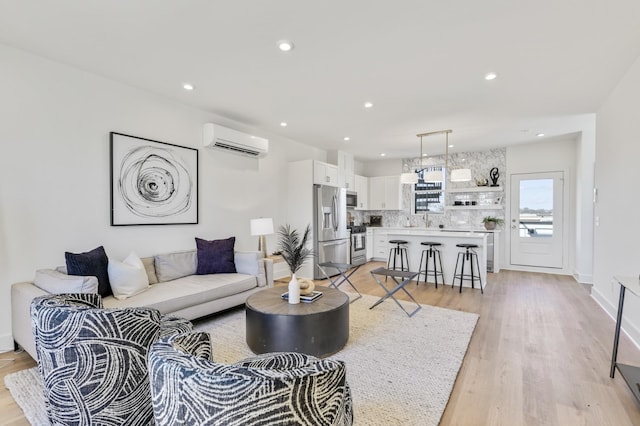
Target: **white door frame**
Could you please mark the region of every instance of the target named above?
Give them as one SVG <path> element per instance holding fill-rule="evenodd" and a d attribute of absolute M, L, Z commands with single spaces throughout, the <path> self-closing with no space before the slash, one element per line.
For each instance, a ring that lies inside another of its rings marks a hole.
<path fill-rule="evenodd" d="M 505 194 L 508 198 L 505 208 L 505 224 L 504 229 L 506 246 L 504 251 L 505 269 L 566 274 L 570 273 L 571 255 L 569 248 L 570 242 L 572 221 L 567 220 L 573 215 L 572 198 L 572 173 L 570 169 L 560 168 L 555 170 L 533 171 L 525 171 L 511 172 L 506 180 L 507 186 Z M 562 220 L 563 224 L 562 229 L 557 231 L 562 233 L 563 238 L 562 251 L 562 268 L 537 267 L 515 264 L 511 263 L 511 229 L 512 219 L 519 219 L 519 212 L 511 212 L 512 175 L 538 175 L 559 172 L 563 174 L 563 180 L 562 201 L 563 205 Z"/>

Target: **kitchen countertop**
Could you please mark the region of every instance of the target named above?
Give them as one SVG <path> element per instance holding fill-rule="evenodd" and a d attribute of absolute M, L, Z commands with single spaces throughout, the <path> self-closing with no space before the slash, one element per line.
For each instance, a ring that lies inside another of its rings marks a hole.
<path fill-rule="evenodd" d="M 392 231 L 397 231 L 404 230 L 409 231 L 426 232 L 443 233 L 450 232 L 473 233 L 498 233 L 502 231 L 499 229 L 491 230 L 487 230 L 484 228 L 443 228 L 443 229 L 431 227 L 405 227 L 407 226 L 389 227 L 367 226 L 367 229 L 378 229 Z"/>

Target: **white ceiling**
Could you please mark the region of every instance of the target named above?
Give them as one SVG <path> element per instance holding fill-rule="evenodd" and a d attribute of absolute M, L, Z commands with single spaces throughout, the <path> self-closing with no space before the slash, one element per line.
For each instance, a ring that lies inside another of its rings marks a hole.
<path fill-rule="evenodd" d="M 536 140 L 539 131 L 552 138 L 580 131 L 640 53 L 640 2 L 636 0 L 395 0 L 327 0 L 314 2 L 301 0 L 118 0 L 102 1 L 68 0 L 46 1 L 0 0 L 0 43 L 20 49 L 162 95 L 246 124 L 251 128 L 327 149 L 344 149 L 363 161 L 377 159 L 382 151 L 390 158 L 416 156 L 418 147 L 417 133 L 450 128 L 454 152 L 480 150 Z M 444 142 L 442 135 L 425 139 L 425 152 L 442 153 Z M 278 50 L 275 43 L 282 38 L 294 41 L 295 49 L 287 54 Z M 495 71 L 500 76 L 492 82 L 483 80 L 486 72 Z M 184 92 L 181 84 L 188 81 L 197 86 L 194 92 Z M 372 109 L 363 108 L 365 100 L 375 103 Z M 290 124 L 280 128 L 281 120 Z"/>

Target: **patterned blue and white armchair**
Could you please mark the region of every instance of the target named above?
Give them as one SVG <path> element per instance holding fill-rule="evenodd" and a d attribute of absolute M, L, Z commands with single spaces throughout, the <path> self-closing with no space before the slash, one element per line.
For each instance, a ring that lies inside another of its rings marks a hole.
<path fill-rule="evenodd" d="M 321 360 L 312 356 L 296 353 L 272 353 L 249 358 L 231 365 L 215 363 L 211 359 L 211 347 L 209 334 L 200 332 L 181 335 L 153 345 L 149 353 L 149 368 L 155 420 L 158 426 L 189 425 L 307 425 L 311 426 L 334 425 L 351 425 L 353 421 L 351 394 L 346 379 L 345 365 L 342 361 Z"/>
<path fill-rule="evenodd" d="M 96 294 L 62 294 L 40 297 L 33 300 L 31 307 L 31 316 L 39 369 L 44 389 L 44 399 L 49 419 L 53 425 L 154 425 L 147 363 L 147 354 L 151 344 L 160 339 L 193 330 L 190 322 L 180 318 L 164 318 L 157 310 L 148 308 L 102 309 L 102 298 Z"/>

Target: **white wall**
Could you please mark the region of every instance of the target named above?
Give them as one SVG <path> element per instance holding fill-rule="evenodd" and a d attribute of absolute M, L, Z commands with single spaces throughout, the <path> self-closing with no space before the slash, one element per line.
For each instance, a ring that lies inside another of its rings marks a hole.
<path fill-rule="evenodd" d="M 384 159 L 386 160 L 371 161 L 363 164 L 362 172 L 358 174 L 361 174 L 368 177 L 386 176 L 399 175 L 402 173 L 402 159 Z"/>
<path fill-rule="evenodd" d="M 504 238 L 505 244 L 504 257 L 501 263 L 505 269 L 538 270 L 542 272 L 548 272 L 566 274 L 572 274 L 575 255 L 575 227 L 576 215 L 575 202 L 576 198 L 575 193 L 576 187 L 575 182 L 576 160 L 576 135 L 537 143 L 526 144 L 507 147 L 507 170 L 505 194 L 507 201 L 505 212 L 505 234 Z M 568 256 L 563 259 L 563 266 L 562 270 L 541 268 L 524 268 L 510 263 L 510 239 L 509 225 L 517 213 L 511 212 L 511 187 L 510 182 L 512 174 L 523 173 L 552 172 L 550 171 L 564 171 L 565 196 L 563 201 L 564 207 L 564 222 L 567 229 L 564 240 L 565 244 L 564 251 Z"/>
<path fill-rule="evenodd" d="M 617 309 L 619 286 L 613 279 L 614 275 L 638 276 L 640 271 L 640 227 L 639 223 L 640 201 L 638 186 L 640 179 L 640 169 L 637 164 L 640 153 L 640 121 L 638 117 L 638 99 L 640 99 L 640 58 L 634 64 L 598 111 L 597 115 L 596 132 L 597 143 L 596 148 L 595 185 L 598 190 L 598 200 L 595 206 L 596 225 L 594 235 L 594 286 L 591 294 L 611 315 L 615 315 Z M 640 299 L 627 292 L 625 303 L 625 329 L 636 342 L 640 342 Z"/>
<path fill-rule="evenodd" d="M 194 237 L 209 239 L 237 236 L 236 249 L 257 250 L 257 238 L 249 235 L 249 219 L 259 217 L 273 217 L 275 226 L 285 223 L 287 202 L 286 183 L 287 161 L 305 158 L 326 158 L 326 153 L 292 141 L 288 141 L 152 94 L 0 45 L 0 79 L 2 86 L 0 97 L 0 148 L 2 152 L 0 156 L 0 350 L 12 349 L 10 314 L 10 283 L 33 279 L 35 270 L 64 264 L 64 251 L 80 252 L 103 245 L 110 256 L 123 259 L 133 249 L 141 256 L 176 250 L 195 248 Z M 256 160 L 205 149 L 199 149 L 199 225 L 110 227 L 109 132 L 113 131 L 194 148 L 202 147 L 202 125 L 206 122 L 214 122 L 270 138 L 270 154 L 264 159 Z M 268 237 L 268 249 L 275 249 L 276 239 L 275 235 Z"/>

